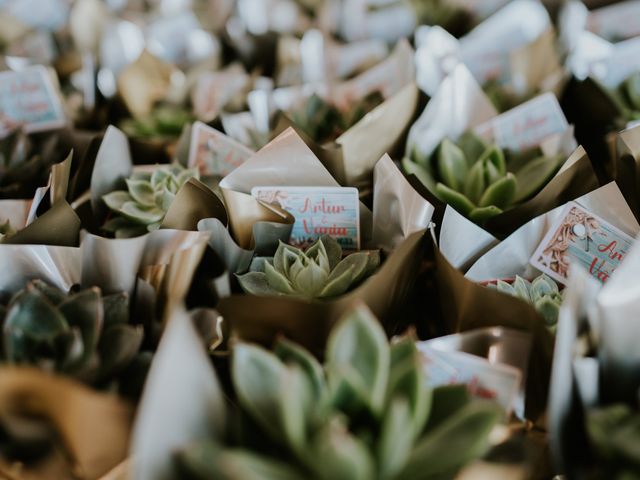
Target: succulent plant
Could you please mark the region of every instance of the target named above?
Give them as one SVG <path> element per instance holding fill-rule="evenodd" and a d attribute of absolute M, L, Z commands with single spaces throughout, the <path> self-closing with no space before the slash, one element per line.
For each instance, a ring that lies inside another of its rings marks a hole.
<path fill-rule="evenodd" d="M 120 123 L 120 127 L 128 136 L 146 139 L 160 139 L 175 138 L 179 137 L 184 126 L 194 121 L 193 115 L 187 110 L 181 107 L 165 105 L 161 105 L 154 108 L 149 115 L 141 118 L 131 118 L 124 120 Z"/>
<path fill-rule="evenodd" d="M 559 310 L 562 303 L 563 297 L 556 282 L 545 274 L 542 274 L 530 282 L 516 274 L 515 280 L 510 284 L 502 280 L 498 280 L 495 287 L 499 291 L 521 299 L 533 305 L 535 309 L 544 319 L 546 324 L 550 329 L 555 330 L 558 318 Z"/>
<path fill-rule="evenodd" d="M 187 169 L 179 164 L 175 164 L 158 166 L 153 172 L 134 172 L 126 182 L 128 191 L 121 190 L 112 192 L 102 197 L 107 206 L 115 215 L 102 226 L 104 230 L 115 233 L 116 238 L 123 238 L 137 236 L 158 229 L 175 196 L 181 187 L 191 178 L 199 178 L 198 168 Z"/>
<path fill-rule="evenodd" d="M 344 112 L 315 94 L 308 99 L 302 109 L 293 112 L 292 119 L 305 133 L 318 143 L 325 143 L 334 140 L 361 119 L 370 111 L 384 101 L 382 94 L 376 91 L 371 93 L 350 107 L 348 111 Z"/>
<path fill-rule="evenodd" d="M 390 345 L 381 326 L 365 307 L 350 311 L 335 327 L 328 338 L 324 367 L 305 349 L 285 339 L 279 339 L 273 352 L 250 344 L 237 344 L 232 354 L 231 378 L 238 399 L 228 416 L 237 417 L 245 428 L 184 447 L 176 456 L 182 479 L 291 479 L 308 478 L 314 480 L 431 479 L 452 478 L 461 467 L 483 455 L 489 446 L 488 434 L 502 417 L 501 409 L 493 402 L 471 398 L 465 385 L 453 385 L 430 390 L 413 337 L 407 336 Z"/>
<path fill-rule="evenodd" d="M 590 469 L 591 474 L 588 478 L 598 479 L 603 478 L 618 480 L 638 478 L 637 474 L 640 469 L 640 453 L 637 448 L 640 443 L 640 413 L 626 404 L 612 404 L 602 407 L 589 409 L 586 414 L 586 429 L 589 441 L 594 452 L 588 457 L 593 459 L 595 464 Z"/>
<path fill-rule="evenodd" d="M 355 252 L 342 259 L 342 249 L 337 241 L 329 236 L 322 236 L 305 251 L 281 242 L 273 258 L 273 262 L 266 261 L 262 262 L 264 271 L 252 271 L 238 277 L 240 285 L 247 293 L 258 295 L 283 295 L 310 298 L 330 298 L 344 293 L 374 272 L 380 262 L 379 251 Z"/>
<path fill-rule="evenodd" d="M 640 72 L 635 72 L 626 79 L 615 89 L 611 90 L 605 89 L 610 95 L 615 104 L 620 111 L 624 123 L 632 121 L 640 120 Z"/>
<path fill-rule="evenodd" d="M 20 128 L 16 128 L 0 141 L 0 198 L 32 198 L 36 188 L 47 184 L 50 164 L 55 163 L 55 148 L 57 144 L 55 135 L 48 134 L 28 135 Z"/>
<path fill-rule="evenodd" d="M 2 327 L 2 359 L 7 363 L 32 365 L 44 369 L 69 375 L 96 386 L 108 386 L 115 381 L 122 380 L 130 367 L 136 368 L 145 355 L 139 352 L 143 338 L 143 327 L 129 324 L 129 297 L 126 292 L 103 296 L 97 287 L 66 293 L 39 280 L 32 280 L 26 287 L 15 294 L 6 306 L 0 305 L 0 323 Z M 136 388 L 126 387 L 133 391 L 140 391 L 142 384 Z"/>
<path fill-rule="evenodd" d="M 437 197 L 477 224 L 482 225 L 489 219 L 534 195 L 552 178 L 562 165 L 563 156 L 547 157 L 535 149 L 517 154 L 503 150 L 496 145 L 488 145 L 470 131 L 460 136 L 457 145 L 446 137 L 430 158 L 420 154 L 417 149 L 402 161 L 404 170 L 409 174 L 413 174 Z"/>

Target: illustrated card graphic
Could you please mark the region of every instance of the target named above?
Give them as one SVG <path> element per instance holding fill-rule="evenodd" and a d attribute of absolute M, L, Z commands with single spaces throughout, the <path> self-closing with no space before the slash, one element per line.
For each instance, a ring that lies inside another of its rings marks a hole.
<path fill-rule="evenodd" d="M 189 151 L 188 164 L 189 167 L 197 166 L 201 175 L 224 176 L 230 173 L 236 168 L 246 161 L 254 152 L 248 148 L 219 131 L 201 122 L 195 122 L 193 126 Z"/>

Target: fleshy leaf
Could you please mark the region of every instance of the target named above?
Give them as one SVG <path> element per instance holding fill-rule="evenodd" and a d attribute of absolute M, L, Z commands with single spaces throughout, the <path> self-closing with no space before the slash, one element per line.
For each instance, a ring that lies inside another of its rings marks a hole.
<path fill-rule="evenodd" d="M 154 207 L 156 203 L 154 195 L 154 191 L 150 183 L 142 180 L 134 180 L 126 179 L 126 182 L 130 196 L 141 205 L 149 207 Z"/>
<path fill-rule="evenodd" d="M 365 387 L 370 398 L 370 407 L 373 413 L 379 415 L 383 408 L 389 371 L 390 352 L 386 335 L 379 323 L 365 307 L 358 307 L 349 312 L 334 328 L 328 339 L 326 356 L 328 365 L 349 365 L 357 373 L 359 381 Z"/>
<path fill-rule="evenodd" d="M 484 169 L 484 165 L 480 162 L 476 162 L 471 168 L 465 180 L 464 187 L 464 195 L 473 202 L 477 204 L 486 188 Z"/>
<path fill-rule="evenodd" d="M 332 237 L 328 235 L 324 235 L 320 237 L 320 240 L 324 245 L 328 260 L 329 260 L 330 269 L 333 270 L 342 258 L 342 249 L 339 243 Z"/>
<path fill-rule="evenodd" d="M 125 203 L 133 200 L 129 193 L 125 191 L 114 191 L 103 196 L 102 198 L 106 205 L 112 210 L 120 210 Z"/>
<path fill-rule="evenodd" d="M 141 224 L 148 224 L 160 221 L 166 213 L 157 207 L 146 208 L 148 207 L 142 207 L 138 204 L 132 201 L 123 204 L 119 211 L 123 215 L 128 219 Z"/>
<path fill-rule="evenodd" d="M 529 302 L 533 301 L 530 294 L 530 283 L 518 275 L 516 275 L 513 286 L 517 297 Z"/>
<path fill-rule="evenodd" d="M 486 148 L 486 149 L 481 155 L 478 160 L 478 162 L 488 162 L 494 166 L 501 177 L 507 173 L 506 163 L 504 153 L 501 148 L 494 144 Z"/>
<path fill-rule="evenodd" d="M 435 190 L 435 193 L 440 200 L 451 206 L 457 211 L 467 217 L 476 206 L 465 196 L 441 183 L 437 183 Z"/>
<path fill-rule="evenodd" d="M 428 170 L 422 166 L 407 157 L 402 158 L 402 166 L 405 172 L 409 175 L 415 175 L 418 180 L 430 191 L 434 191 L 436 186 L 436 182 Z"/>
<path fill-rule="evenodd" d="M 514 203 L 519 203 L 531 197 L 545 186 L 557 171 L 559 167 L 557 158 L 540 157 L 531 161 L 516 173 L 517 185 L 517 192 L 514 199 Z"/>
<path fill-rule="evenodd" d="M 498 180 L 486 189 L 479 202 L 479 207 L 495 206 L 501 209 L 508 207 L 512 202 L 516 194 L 517 185 L 516 178 L 512 173 L 507 173 L 506 176 Z"/>
<path fill-rule="evenodd" d="M 479 225 L 483 225 L 491 218 L 500 214 L 504 211 L 497 207 L 492 205 L 487 207 L 474 208 L 468 216 L 470 220 Z"/>
<path fill-rule="evenodd" d="M 293 285 L 295 290 L 302 295 L 313 298 L 319 295 L 327 281 L 328 277 L 328 272 L 311 260 L 308 265 L 296 274 L 294 273 L 292 267 L 292 274 L 296 276 L 292 280 Z"/>
<path fill-rule="evenodd" d="M 289 294 L 295 293 L 294 291 L 286 277 L 285 277 L 280 273 L 272 266 L 268 262 L 264 262 L 264 267 L 266 279 L 270 287 L 282 293 Z"/>
<path fill-rule="evenodd" d="M 249 272 L 242 275 L 237 275 L 238 281 L 242 289 L 247 293 L 260 296 L 283 295 L 282 293 L 274 289 L 270 286 L 264 273 L 260 272 Z"/>
<path fill-rule="evenodd" d="M 413 447 L 414 437 L 414 431 L 412 423 L 412 416 L 407 399 L 402 397 L 397 397 L 392 400 L 383 420 L 379 439 L 377 447 L 377 458 L 380 478 L 385 479 L 393 478 L 404 468 Z"/>
<path fill-rule="evenodd" d="M 456 190 L 461 190 L 468 171 L 467 163 L 463 151 L 447 138 L 445 138 L 440 145 L 437 155 L 437 159 L 438 173 L 442 182 L 451 189 Z"/>

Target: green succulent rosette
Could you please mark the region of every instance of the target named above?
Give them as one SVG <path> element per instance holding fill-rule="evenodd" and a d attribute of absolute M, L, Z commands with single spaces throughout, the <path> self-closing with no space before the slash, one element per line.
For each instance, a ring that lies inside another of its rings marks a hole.
<path fill-rule="evenodd" d="M 531 304 L 544 320 L 547 327 L 553 332 L 556 330 L 559 312 L 563 300 L 563 296 L 556 282 L 545 274 L 541 274 L 530 282 L 516 274 L 515 280 L 511 284 L 502 280 L 497 281 L 495 287 L 498 291 L 508 294 L 521 299 Z"/>
<path fill-rule="evenodd" d="M 323 236 L 304 251 L 295 247 L 280 242 L 272 261 L 265 261 L 260 264 L 260 271 L 251 271 L 237 277 L 240 285 L 245 292 L 256 295 L 267 296 L 291 296 L 312 299 L 324 299 L 338 296 L 353 288 L 375 271 L 380 263 L 379 251 L 356 252 L 343 257 L 342 249 L 337 241 L 329 236 Z"/>
<path fill-rule="evenodd" d="M 151 172 L 135 172 L 126 180 L 127 190 L 120 190 L 112 192 L 103 196 L 103 200 L 114 215 L 103 225 L 103 229 L 114 234 L 116 238 L 127 238 L 141 235 L 159 228 L 174 198 L 182 186 L 191 178 L 199 179 L 198 168 L 188 169 L 179 164 L 175 164 L 159 166 Z"/>
<path fill-rule="evenodd" d="M 201 440 L 181 448 L 176 455 L 180 478 L 190 480 L 217 478 L 231 480 L 249 479 L 276 480 L 308 478 L 313 480 L 332 479 L 366 480 L 379 479 L 431 479 L 452 478 L 466 464 L 482 456 L 489 448 L 489 434 L 502 416 L 501 409 L 493 402 L 471 398 L 464 384 L 429 389 L 414 338 L 405 337 L 390 345 L 380 323 L 364 308 L 352 310 L 331 332 L 322 366 L 308 351 L 288 340 L 280 339 L 272 352 L 251 344 L 237 343 L 232 354 L 231 379 L 237 399 L 227 413 L 227 418 L 238 419 L 233 424 L 241 427 L 205 441 Z"/>
<path fill-rule="evenodd" d="M 609 94 L 614 103 L 620 112 L 622 122 L 620 123 L 622 128 L 626 123 L 640 120 L 640 72 L 635 72 L 626 79 L 615 89 L 605 89 Z"/>
<path fill-rule="evenodd" d="M 586 412 L 586 428 L 588 439 L 593 452 L 589 457 L 595 459 L 596 467 L 591 470 L 593 476 L 588 478 L 607 478 L 619 480 L 637 478 L 637 473 L 640 469 L 640 454 L 637 447 L 640 442 L 640 413 L 626 404 L 619 403 L 591 409 Z"/>
<path fill-rule="evenodd" d="M 303 107 L 292 112 L 292 121 L 317 143 L 326 143 L 334 140 L 364 117 L 367 113 L 383 102 L 384 98 L 379 91 L 374 91 L 354 104 L 346 111 L 342 111 L 316 94 L 312 95 L 305 103 Z"/>
<path fill-rule="evenodd" d="M 489 219 L 530 198 L 543 188 L 546 184 L 559 170 L 564 160 L 561 155 L 550 157 L 545 156 L 537 149 L 517 153 L 503 150 L 495 144 L 489 145 L 473 133 L 467 132 L 459 138 L 457 144 L 446 137 L 430 157 L 422 155 L 415 149 L 401 162 L 406 173 L 415 175 L 436 197 L 479 225 L 483 225 Z"/>
<path fill-rule="evenodd" d="M 130 137 L 153 140 L 158 139 L 162 140 L 176 138 L 180 136 L 185 125 L 192 123 L 196 119 L 189 110 L 175 106 L 162 105 L 154 108 L 150 114 L 144 117 L 138 118 L 131 118 L 121 121 L 119 127 Z"/>
<path fill-rule="evenodd" d="M 146 371 L 150 362 L 150 354 L 140 352 L 144 334 L 143 327 L 129 324 L 129 295 L 125 293 L 105 295 L 96 287 L 67 293 L 38 280 L 33 280 L 11 298 L 7 304 L 0 304 L 0 323 L 2 327 L 2 360 L 7 363 L 19 365 L 31 365 L 46 370 L 68 375 L 95 386 L 108 387 L 114 384 L 126 391 L 140 393 L 142 381 L 135 386 L 127 383 L 128 374 L 139 369 Z"/>

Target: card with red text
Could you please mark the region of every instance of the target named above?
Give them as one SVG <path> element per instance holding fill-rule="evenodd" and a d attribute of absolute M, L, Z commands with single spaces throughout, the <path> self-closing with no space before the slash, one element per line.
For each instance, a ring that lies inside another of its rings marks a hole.
<path fill-rule="evenodd" d="M 311 243 L 324 234 L 329 235 L 338 241 L 342 248 L 348 250 L 356 250 L 360 248 L 359 207 L 358 189 L 349 187 L 305 187 L 273 186 L 259 186 L 253 188 L 251 192 L 254 197 L 265 202 L 276 204 L 293 215 L 295 220 L 290 239 L 290 244 L 298 246 L 304 246 Z"/>
<path fill-rule="evenodd" d="M 43 131 L 63 127 L 66 122 L 60 99 L 51 79 L 49 71 L 44 66 L 33 66 L 17 72 L 13 71 L 0 72 L 0 138 L 4 137 L 16 126 L 22 125 L 26 132 L 32 132 Z"/>
<path fill-rule="evenodd" d="M 201 122 L 197 121 L 193 125 L 189 150 L 188 163 L 189 167 L 197 166 L 199 170 L 200 175 L 205 176 L 209 175 L 214 176 L 225 176 L 230 173 L 250 157 L 254 152 L 248 148 L 219 131 Z"/>
<path fill-rule="evenodd" d="M 559 282 L 566 284 L 569 265 L 575 263 L 582 265 L 595 278 L 604 284 L 622 261 L 633 244 L 634 239 L 599 217 L 588 211 L 575 202 L 569 202 L 563 211 L 558 221 L 553 224 L 531 258 L 530 263 L 535 267 Z"/>
<path fill-rule="evenodd" d="M 565 132 L 568 127 L 568 123 L 560 106 L 557 99 L 553 93 L 544 93 L 506 112 L 475 128 L 476 134 L 488 139 L 493 139 L 500 147 L 518 151 L 537 146 L 549 136 Z"/>

